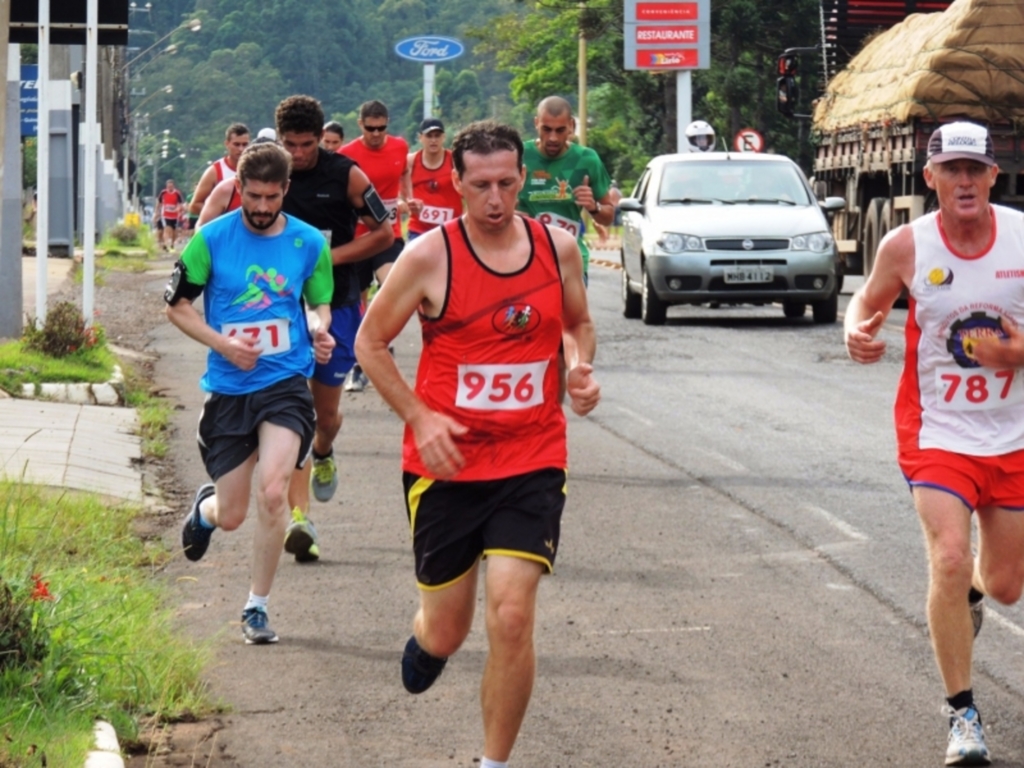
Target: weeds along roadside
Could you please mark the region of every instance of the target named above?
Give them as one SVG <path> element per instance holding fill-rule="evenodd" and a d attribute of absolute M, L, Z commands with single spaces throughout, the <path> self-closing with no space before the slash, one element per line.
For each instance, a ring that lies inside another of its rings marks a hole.
<path fill-rule="evenodd" d="M 198 718 L 220 708 L 212 702 L 201 674 L 212 656 L 210 644 L 196 644 L 177 631 L 170 588 L 157 574 L 171 556 L 160 540 L 142 541 L 133 533 L 133 522 L 143 509 L 88 495 L 38 487 L 18 480 L 0 481 L 0 767 L 85 765 L 85 755 L 93 746 L 92 728 L 97 717 L 113 723 L 122 745 L 131 745 L 151 723 Z M 126 404 L 137 409 L 143 453 L 147 458 L 163 458 L 167 451 L 166 431 L 172 409 L 166 400 L 152 394 L 144 373 L 123 362 Z M 6 466 L 1 472 L 16 479 L 20 469 Z"/>

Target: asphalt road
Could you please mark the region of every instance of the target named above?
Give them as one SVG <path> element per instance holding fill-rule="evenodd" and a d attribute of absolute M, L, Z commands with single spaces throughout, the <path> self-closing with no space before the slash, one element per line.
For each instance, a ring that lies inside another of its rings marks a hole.
<path fill-rule="evenodd" d="M 781 307 L 671 310 L 666 326 L 651 328 L 621 316 L 618 271 L 595 266 L 589 293 L 599 336 L 598 373 L 604 401 L 587 420 L 570 416 L 570 488 L 556 575 L 542 584 L 537 635 L 539 670 L 535 693 L 511 764 L 521 768 L 771 766 L 941 765 L 946 733 L 941 689 L 924 626 L 925 563 L 917 521 L 895 462 L 891 410 L 902 347 L 899 310 L 885 330 L 892 352 L 880 365 L 859 368 L 845 359 L 839 327 L 783 319 Z M 431 691 L 413 698 L 401 687 L 398 662 L 417 601 L 399 471 L 401 425 L 372 390 L 344 397 L 345 425 L 336 444 L 342 484 L 333 502 L 313 505 L 324 558 L 305 567 L 283 558 L 269 611 L 282 642 L 269 648 L 243 645 L 237 621 L 247 593 L 251 522 L 234 534 L 217 533 L 203 562 L 175 560 L 166 573 L 181 602 L 182 626 L 199 639 L 212 639 L 211 687 L 230 707 L 215 750 L 242 766 L 318 766 L 402 768 L 475 765 L 482 742 L 477 688 L 487 646 L 479 624 Z M 1024 765 L 1024 720 L 1020 689 L 1024 615 L 1016 609 L 989 610 L 979 643 L 975 687 L 997 765 Z M 167 324 L 154 333 L 158 383 L 181 404 L 172 451 L 184 498 L 205 479 L 194 441 L 204 351 Z M 418 353 L 417 329 L 411 324 L 397 343 L 397 360 L 411 378 Z M 156 279 L 146 290 L 156 301 L 164 282 Z M 200 766 L 209 746 L 196 748 Z"/>

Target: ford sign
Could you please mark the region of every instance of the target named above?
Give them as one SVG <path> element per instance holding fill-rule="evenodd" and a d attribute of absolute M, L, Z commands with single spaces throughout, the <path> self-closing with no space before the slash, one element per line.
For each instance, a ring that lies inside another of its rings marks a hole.
<path fill-rule="evenodd" d="M 399 56 L 408 60 L 424 63 L 437 63 L 451 60 L 463 55 L 465 48 L 459 40 L 453 38 L 434 36 L 424 36 L 404 39 L 395 45 L 395 51 Z"/>

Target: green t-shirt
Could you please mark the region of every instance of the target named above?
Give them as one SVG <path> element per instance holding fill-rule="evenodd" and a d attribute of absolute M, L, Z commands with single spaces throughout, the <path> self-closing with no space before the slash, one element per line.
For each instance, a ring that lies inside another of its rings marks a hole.
<path fill-rule="evenodd" d="M 518 210 L 549 225 L 557 225 L 576 235 L 583 256 L 585 273 L 589 263 L 589 252 L 583 240 L 582 209 L 575 201 L 573 194 L 574 187 L 580 185 L 587 176 L 596 202 L 604 197 L 610 189 L 610 178 L 597 153 L 592 149 L 572 143 L 560 157 L 550 159 L 537 148 L 536 142 L 530 141 L 525 144 L 524 163 L 527 170 L 526 183 L 518 198 Z"/>

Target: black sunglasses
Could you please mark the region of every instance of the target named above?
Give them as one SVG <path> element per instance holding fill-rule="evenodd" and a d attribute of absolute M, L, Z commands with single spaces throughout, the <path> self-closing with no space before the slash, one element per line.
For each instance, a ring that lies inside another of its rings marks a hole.
<path fill-rule="evenodd" d="M 379 126 L 362 126 L 364 130 L 372 133 L 383 132 L 387 131 L 387 124 Z"/>

